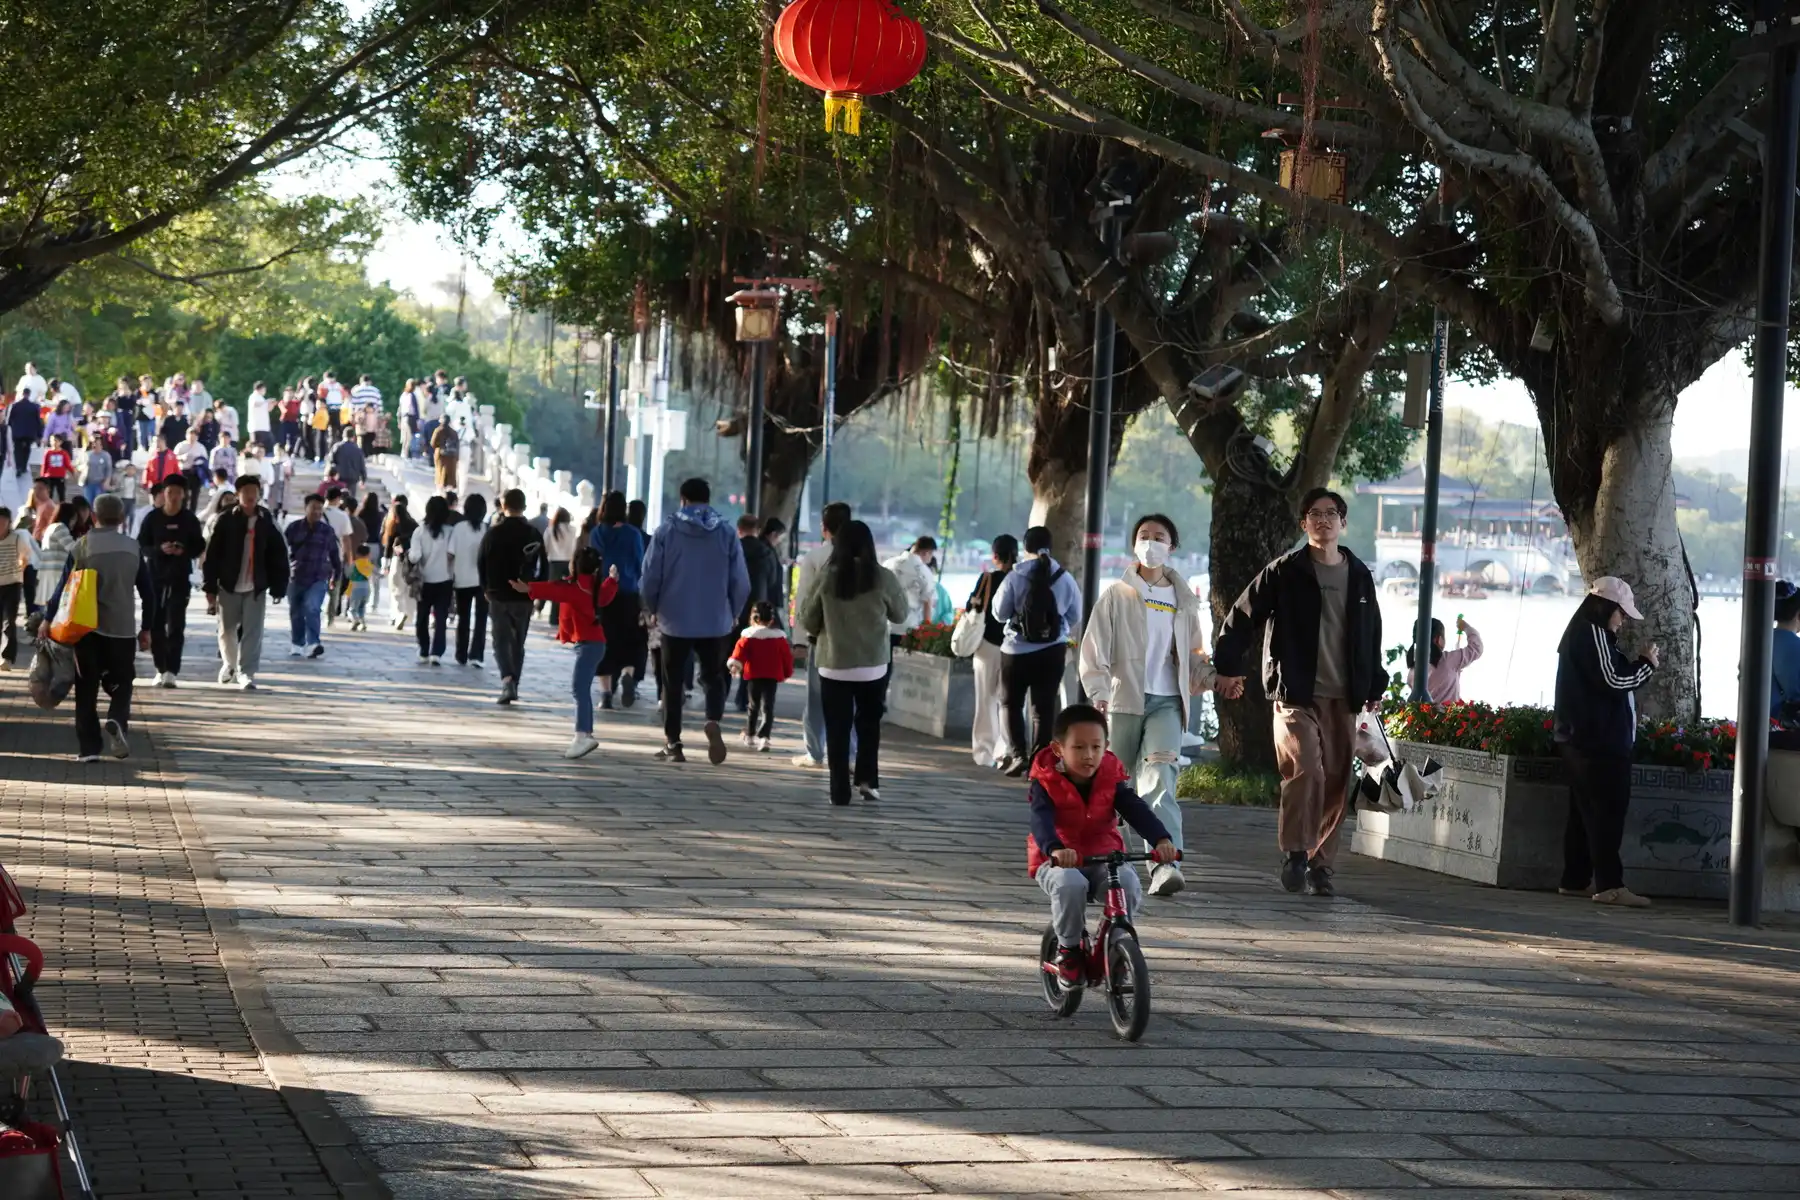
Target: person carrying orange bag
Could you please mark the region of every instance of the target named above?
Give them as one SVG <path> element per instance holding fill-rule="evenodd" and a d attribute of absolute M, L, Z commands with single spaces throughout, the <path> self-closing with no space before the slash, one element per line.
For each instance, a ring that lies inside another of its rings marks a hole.
<path fill-rule="evenodd" d="M 97 573 L 90 569 L 71 571 L 62 590 L 61 599 L 50 628 L 50 638 L 62 645 L 72 646 L 96 629 L 98 624 Z"/>

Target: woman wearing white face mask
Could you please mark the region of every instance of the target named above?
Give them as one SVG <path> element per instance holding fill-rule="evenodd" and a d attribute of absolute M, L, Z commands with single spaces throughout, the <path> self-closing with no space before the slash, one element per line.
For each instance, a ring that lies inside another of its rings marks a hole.
<path fill-rule="evenodd" d="M 1080 678 L 1091 702 L 1110 717 L 1111 748 L 1179 849 L 1183 844 L 1181 811 L 1176 795 L 1176 766 L 1192 697 L 1213 686 L 1218 677 L 1204 653 L 1201 606 L 1184 576 L 1165 564 L 1179 543 L 1175 523 L 1164 515 L 1150 514 L 1138 519 L 1131 534 L 1137 564 L 1099 596 L 1083 637 L 1080 654 Z M 1185 883 L 1178 864 L 1166 863 L 1151 870 L 1150 892 L 1165 897 L 1181 890 Z"/>

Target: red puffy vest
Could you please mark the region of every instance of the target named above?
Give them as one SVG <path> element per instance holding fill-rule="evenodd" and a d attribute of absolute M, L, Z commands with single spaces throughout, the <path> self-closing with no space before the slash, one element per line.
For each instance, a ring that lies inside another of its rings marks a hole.
<path fill-rule="evenodd" d="M 1086 857 L 1106 854 L 1125 849 L 1114 805 L 1115 790 L 1128 779 L 1123 765 L 1109 750 L 1103 758 L 1085 801 L 1072 783 L 1058 768 L 1059 757 L 1054 748 L 1046 748 L 1034 760 L 1030 775 L 1034 794 L 1039 787 L 1048 795 L 1056 810 L 1055 829 L 1064 846 Z M 1034 877 L 1041 866 L 1050 859 L 1028 834 L 1028 875 Z"/>

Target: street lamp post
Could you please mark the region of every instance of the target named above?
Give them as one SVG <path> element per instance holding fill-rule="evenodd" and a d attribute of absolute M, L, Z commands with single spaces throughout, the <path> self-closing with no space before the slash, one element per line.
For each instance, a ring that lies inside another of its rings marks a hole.
<path fill-rule="evenodd" d="M 1450 320 L 1442 308 L 1435 312 L 1429 375 L 1429 405 L 1427 421 L 1427 443 L 1423 474 L 1424 491 L 1418 588 L 1418 615 L 1415 629 L 1413 677 L 1410 699 L 1415 703 L 1424 703 L 1430 700 L 1427 688 L 1432 642 L 1432 613 L 1437 577 L 1435 561 L 1444 423 L 1444 394 Z"/>
<path fill-rule="evenodd" d="M 1742 628 L 1728 920 L 1736 927 L 1760 923 L 1765 778 L 1771 705 L 1770 664 L 1778 531 L 1776 525 L 1794 233 L 1797 142 L 1800 138 L 1800 8 L 1790 0 L 1759 0 L 1747 52 L 1769 54 L 1768 122 L 1763 143 L 1761 262 L 1755 338 L 1743 581 Z"/>
<path fill-rule="evenodd" d="M 763 440 L 765 417 L 766 348 L 778 336 L 781 296 L 778 291 L 754 287 L 733 292 L 727 299 L 736 305 L 736 335 L 739 342 L 751 344 L 753 349 L 750 410 L 746 432 L 746 466 L 748 474 L 745 492 L 745 513 L 759 515 L 762 484 Z"/>
<path fill-rule="evenodd" d="M 620 392 L 618 338 L 609 332 L 606 337 L 608 367 L 605 382 L 606 393 L 604 423 L 604 455 L 602 475 L 602 500 L 616 488 L 616 456 Z"/>

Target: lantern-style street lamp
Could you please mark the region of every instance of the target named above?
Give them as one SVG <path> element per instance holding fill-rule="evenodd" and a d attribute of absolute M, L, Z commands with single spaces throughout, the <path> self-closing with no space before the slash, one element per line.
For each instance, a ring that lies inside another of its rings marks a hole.
<path fill-rule="evenodd" d="M 766 347 L 778 337 L 781 312 L 781 293 L 775 290 L 752 287 L 733 292 L 727 299 L 736 305 L 736 337 L 739 342 L 752 344 L 753 350 L 750 411 L 746 436 L 746 462 L 748 478 L 745 496 L 745 513 L 760 516 L 765 398 Z"/>

